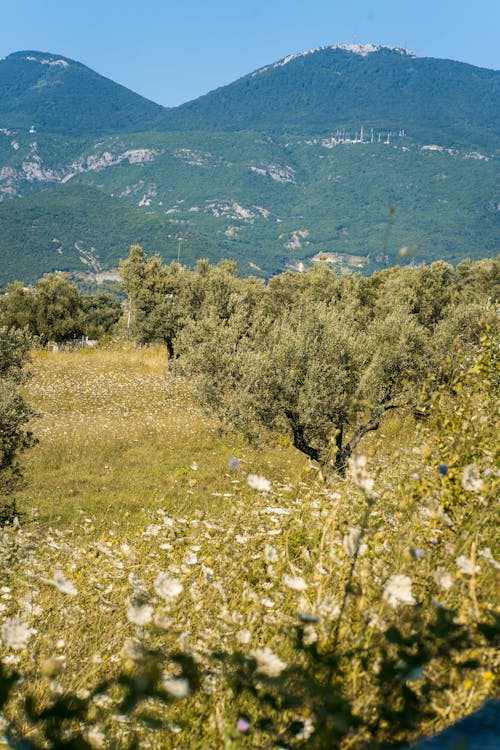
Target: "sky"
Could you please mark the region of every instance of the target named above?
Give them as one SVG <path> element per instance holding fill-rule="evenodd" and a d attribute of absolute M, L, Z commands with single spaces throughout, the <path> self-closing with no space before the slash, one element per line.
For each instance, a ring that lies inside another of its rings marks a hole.
<path fill-rule="evenodd" d="M 197 97 L 289 54 L 338 43 L 367 43 L 405 47 L 417 55 L 458 60 L 478 66 L 500 69 L 500 1 L 496 0 L 335 0 L 73 0 L 0 0 L 0 58 L 18 50 L 35 50 L 60 54 L 83 63 L 99 73 L 165 106 L 174 106 Z"/>

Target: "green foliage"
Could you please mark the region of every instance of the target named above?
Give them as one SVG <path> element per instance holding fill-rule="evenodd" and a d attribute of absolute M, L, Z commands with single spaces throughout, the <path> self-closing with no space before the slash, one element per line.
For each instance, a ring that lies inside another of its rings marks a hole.
<path fill-rule="evenodd" d="M 497 158 L 466 158 L 467 150 L 454 154 L 424 151 L 410 138 L 399 139 L 393 144 L 342 144 L 330 149 L 322 145 L 322 139 L 275 135 L 271 139 L 254 132 L 232 133 L 145 133 L 77 143 L 73 140 L 36 135 L 37 149 L 44 169 L 56 176 L 52 180 L 27 180 L 21 164 L 32 161 L 31 138 L 19 136 L 20 148 L 14 152 L 7 137 L 0 132 L 0 167 L 9 165 L 15 176 L 0 185 L 11 185 L 17 199 L 0 202 L 0 219 L 3 229 L 0 239 L 0 285 L 19 278 L 30 284 L 43 274 L 57 269 L 88 274 L 116 266 L 136 243 L 160 255 L 165 263 L 178 259 L 192 268 L 201 256 L 214 263 L 225 257 L 238 261 L 239 273 L 268 277 L 323 252 L 339 254 L 334 264 L 340 270 L 371 272 L 386 266 L 429 263 L 440 258 L 455 265 L 467 257 L 474 260 L 498 253 L 498 220 L 496 190 Z M 158 153 L 151 161 L 130 164 L 127 159 L 108 165 L 102 155 L 117 159 L 129 150 L 148 149 Z M 294 169 L 293 181 L 285 182 L 252 170 L 269 171 L 269 167 Z M 104 167 L 81 172 L 73 164 L 102 161 Z M 294 243 L 294 231 L 308 232 Z M 53 184 L 72 174 L 71 180 L 63 185 Z M 398 254 L 406 246 L 406 256 Z M 388 218 L 388 207 L 395 209 Z"/>
<path fill-rule="evenodd" d="M 158 115 L 164 108 L 101 76 L 80 63 L 61 56 L 35 51 L 23 51 L 11 54 L 0 62 L 0 117 L 4 127 L 29 129 L 32 125 L 39 131 L 80 135 L 115 132 L 132 132 L 153 125 Z"/>
<path fill-rule="evenodd" d="M 34 413 L 20 395 L 18 388 L 23 379 L 23 367 L 28 357 L 31 341 L 25 331 L 14 331 L 0 326 L 0 525 L 12 520 L 15 510 L 15 504 L 11 496 L 21 480 L 21 470 L 18 460 L 19 453 L 31 446 L 34 442 L 32 434 L 26 427 Z"/>
<path fill-rule="evenodd" d="M 474 304 L 463 307 L 452 267 L 441 262 L 420 270 L 394 269 L 368 279 L 339 277 L 323 266 L 298 277 L 290 274 L 274 279 L 249 311 L 243 301 L 244 284 L 233 292 L 233 307 L 223 314 L 212 304 L 202 301 L 201 310 L 183 329 L 178 345 L 196 382 L 200 400 L 223 420 L 254 439 L 264 430 L 290 434 L 295 447 L 325 466 L 332 460 L 336 471 L 344 472 L 348 458 L 365 435 L 377 429 L 385 412 L 413 404 L 427 371 L 438 368 L 443 356 L 440 346 L 449 345 L 456 332 L 459 314 L 460 334 L 467 345 L 473 344 L 478 335 L 480 315 L 484 313 L 490 287 L 477 294 Z"/>
<path fill-rule="evenodd" d="M 6 327 L 19 330 L 25 329 L 42 344 L 51 341 L 61 343 L 79 337 L 84 334 L 91 338 L 99 338 L 110 331 L 121 316 L 121 302 L 105 292 L 95 295 L 82 296 L 77 287 L 68 280 L 67 276 L 61 273 L 56 273 L 40 279 L 33 288 L 24 288 L 20 282 L 15 282 L 7 288 L 4 294 L 0 296 L 0 323 Z"/>

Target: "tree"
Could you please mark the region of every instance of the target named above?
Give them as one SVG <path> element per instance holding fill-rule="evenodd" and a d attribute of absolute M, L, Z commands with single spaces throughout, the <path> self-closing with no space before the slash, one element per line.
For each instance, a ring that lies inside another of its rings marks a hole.
<path fill-rule="evenodd" d="M 36 335 L 44 342 L 51 341 L 60 342 L 81 336 L 84 332 L 84 316 L 81 296 L 76 286 L 70 283 L 66 275 L 62 273 L 55 273 L 40 279 L 35 286 L 35 316 L 34 327 Z"/>
<path fill-rule="evenodd" d="M 378 428 L 383 413 L 410 403 L 420 376 L 426 371 L 431 356 L 425 329 L 403 312 L 375 320 L 367 327 L 357 305 L 345 306 L 320 302 L 301 309 L 285 310 L 265 332 L 258 326 L 244 332 L 234 319 L 223 321 L 214 316 L 203 319 L 183 336 L 183 350 L 191 372 L 195 377 L 202 404 L 252 438 L 263 428 L 276 432 L 288 432 L 295 447 L 316 461 L 325 464 L 332 460 L 336 471 L 344 473 L 347 460 L 363 436 Z"/>
<path fill-rule="evenodd" d="M 4 326 L 0 331 L 0 502 L 0 524 L 10 520 L 16 506 L 8 503 L 21 479 L 21 470 L 18 460 L 19 453 L 31 446 L 34 441 L 32 434 L 26 427 L 34 413 L 19 394 L 18 387 L 24 378 L 23 367 L 29 354 L 30 340 L 25 331 L 8 330 Z"/>

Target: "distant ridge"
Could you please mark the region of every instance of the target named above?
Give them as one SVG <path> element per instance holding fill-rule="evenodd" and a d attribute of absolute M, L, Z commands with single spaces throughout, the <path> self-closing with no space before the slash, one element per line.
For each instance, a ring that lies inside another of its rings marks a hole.
<path fill-rule="evenodd" d="M 38 131 L 79 135 L 146 130 L 153 126 L 156 118 L 164 108 L 102 76 L 80 63 L 60 55 L 37 51 L 18 51 L 0 61 L 0 128 L 34 128 Z"/>
<path fill-rule="evenodd" d="M 465 63 L 431 58 L 418 58 L 408 50 L 397 47 L 370 45 L 340 44 L 293 54 L 253 72 L 230 84 L 164 113 L 160 117 L 162 130 L 255 130 L 282 133 L 308 133 L 323 134 L 342 127 L 356 129 L 362 124 L 381 129 L 396 130 L 404 129 L 414 137 L 425 142 L 443 142 L 448 144 L 496 148 L 500 137 L 500 72 L 476 67 Z"/>

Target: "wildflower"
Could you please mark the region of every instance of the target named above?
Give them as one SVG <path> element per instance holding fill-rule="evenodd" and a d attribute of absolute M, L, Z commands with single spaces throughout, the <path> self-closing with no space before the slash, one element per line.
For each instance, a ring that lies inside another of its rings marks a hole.
<path fill-rule="evenodd" d="M 192 471 L 198 471 L 199 467 L 197 463 L 198 462 L 193 461 L 190 467 Z"/>
<path fill-rule="evenodd" d="M 436 571 L 434 575 L 435 580 L 439 587 L 445 591 L 450 589 L 453 584 L 453 580 L 451 575 L 443 568 L 439 567 Z"/>
<path fill-rule="evenodd" d="M 253 474 L 249 474 L 247 477 L 247 483 L 249 487 L 256 490 L 260 492 L 269 492 L 271 489 L 271 482 L 267 479 L 265 477 Z"/>
<path fill-rule="evenodd" d="M 460 572 L 466 575 L 472 575 L 475 573 L 479 572 L 480 568 L 478 565 L 473 565 L 471 560 L 463 555 L 457 557 L 455 561 L 458 568 Z"/>
<path fill-rule="evenodd" d="M 265 647 L 264 649 L 256 649 L 250 652 L 250 655 L 257 661 L 256 672 L 262 674 L 268 677 L 278 677 L 287 666 L 287 664 L 281 660 L 273 653 L 269 647 Z"/>
<path fill-rule="evenodd" d="M 92 748 L 100 749 L 105 747 L 106 738 L 104 733 L 96 726 L 91 726 L 86 732 L 86 737 L 87 741 Z"/>
<path fill-rule="evenodd" d="M 462 475 L 462 486 L 465 491 L 480 492 L 483 486 L 483 483 L 478 469 L 475 464 L 470 464 L 464 467 Z"/>
<path fill-rule="evenodd" d="M 412 581 L 408 576 L 401 574 L 397 574 L 390 577 L 386 584 L 383 594 L 384 597 L 392 607 L 396 607 L 400 604 L 407 604 L 414 605 L 416 602 L 411 592 Z"/>
<path fill-rule="evenodd" d="M 131 603 L 127 611 L 127 618 L 131 623 L 140 626 L 148 625 L 151 622 L 153 613 L 153 606 L 146 604 L 135 604 Z"/>
<path fill-rule="evenodd" d="M 267 563 L 274 563 L 278 562 L 278 554 L 275 548 L 271 545 L 266 544 L 264 550 L 264 556 Z"/>
<path fill-rule="evenodd" d="M 34 631 L 25 623 L 18 618 L 12 618 L 5 621 L 2 625 L 0 631 L 1 638 L 5 646 L 15 649 L 23 649 L 27 647 L 30 637 Z"/>
<path fill-rule="evenodd" d="M 167 601 L 176 599 L 183 590 L 183 585 L 178 579 L 170 577 L 169 573 L 163 572 L 156 577 L 154 584 L 154 588 L 158 596 Z"/>
<path fill-rule="evenodd" d="M 248 629 L 244 629 L 237 632 L 236 637 L 237 639 L 240 643 L 245 645 L 249 643 L 251 639 L 251 633 Z"/>
<path fill-rule="evenodd" d="M 234 470 L 238 468 L 239 468 L 240 462 L 238 458 L 234 457 L 232 457 L 229 461 L 229 468 Z"/>
<path fill-rule="evenodd" d="M 166 691 L 173 697 L 177 699 L 185 698 L 189 694 L 190 690 L 189 681 L 185 678 L 178 678 L 164 677 L 163 682 L 163 686 Z"/>
<path fill-rule="evenodd" d="M 314 732 L 315 728 L 313 723 L 311 719 L 307 717 L 302 724 L 302 728 L 299 731 L 295 736 L 298 739 L 305 739 L 305 740 L 309 739 Z"/>
<path fill-rule="evenodd" d="M 351 558 L 356 552 L 362 532 L 360 527 L 349 527 L 349 533 L 344 536 L 343 540 L 343 544 L 345 551 Z M 358 555 L 361 555 L 365 553 L 368 546 L 364 543 L 359 545 Z"/>
<path fill-rule="evenodd" d="M 491 563 L 494 568 L 498 570 L 500 569 L 500 563 L 497 562 L 493 556 L 491 552 L 490 548 L 484 548 L 478 551 L 478 555 L 484 557 L 487 561 Z"/>
<path fill-rule="evenodd" d="M 189 551 L 187 551 L 184 556 L 183 561 L 184 564 L 189 566 L 198 564 L 198 558 L 195 552 Z"/>
<path fill-rule="evenodd" d="M 247 719 L 243 718 L 239 718 L 236 725 L 237 730 L 241 732 L 247 732 L 250 727 L 250 723 Z"/>
<path fill-rule="evenodd" d="M 72 582 L 67 579 L 60 570 L 56 570 L 53 581 L 55 586 L 62 592 L 72 596 L 76 595 L 78 593 L 76 588 Z"/>
<path fill-rule="evenodd" d="M 366 456 L 360 455 L 349 459 L 349 465 L 353 482 L 368 495 L 372 493 L 374 485 L 374 480 L 371 478 L 366 470 Z"/>
<path fill-rule="evenodd" d="M 302 577 L 296 577 L 287 575 L 283 575 L 283 581 L 284 585 L 293 590 L 300 591 L 307 589 L 307 584 Z"/>
<path fill-rule="evenodd" d="M 448 475 L 448 468 L 446 464 L 440 464 L 438 467 L 438 472 L 444 477 Z"/>
<path fill-rule="evenodd" d="M 411 551 L 412 556 L 416 559 L 423 559 L 425 554 L 424 550 L 420 548 L 412 548 Z"/>
<path fill-rule="evenodd" d="M 305 646 L 310 646 L 318 640 L 318 636 L 316 631 L 314 627 L 311 623 L 307 623 L 309 624 L 304 625 L 302 639 Z"/>

